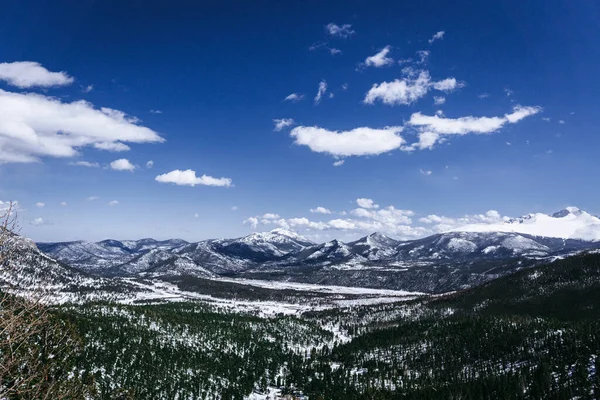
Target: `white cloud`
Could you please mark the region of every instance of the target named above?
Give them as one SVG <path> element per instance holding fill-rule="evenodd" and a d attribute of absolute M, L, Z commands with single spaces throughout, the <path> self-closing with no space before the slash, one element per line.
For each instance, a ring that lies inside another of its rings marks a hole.
<path fill-rule="evenodd" d="M 89 197 L 85 200 L 90 201 L 94 201 L 100 198 L 97 196 L 91 196 Z"/>
<path fill-rule="evenodd" d="M 552 118 L 546 117 L 545 117 L 540 118 L 544 121 L 549 122 L 551 119 Z"/>
<path fill-rule="evenodd" d="M 146 167 L 148 168 L 152 168 L 154 166 L 154 162 L 153 160 L 149 160 L 148 162 L 147 160 Z"/>
<path fill-rule="evenodd" d="M 104 150 L 114 152 L 118 152 L 129 151 L 130 147 L 120 142 L 98 142 L 93 145 L 93 147 L 100 150 Z"/>
<path fill-rule="evenodd" d="M 432 148 L 435 143 L 441 141 L 441 135 L 463 135 L 472 133 L 479 134 L 492 133 L 500 129 L 507 123 L 516 123 L 525 118 L 541 111 L 541 107 L 526 107 L 517 105 L 513 108 L 513 112 L 502 117 L 475 117 L 471 116 L 458 118 L 455 119 L 442 117 L 438 115 L 430 116 L 423 115 L 419 112 L 412 114 L 408 124 L 416 127 L 420 130 L 419 137 L 419 142 L 403 148 L 405 150 Z"/>
<path fill-rule="evenodd" d="M 377 68 L 393 64 L 394 60 L 386 56 L 390 53 L 390 45 L 383 47 L 383 49 L 373 56 L 367 57 L 364 63 L 367 66 L 372 66 Z"/>
<path fill-rule="evenodd" d="M 328 209 L 324 207 L 319 206 L 313 209 L 310 209 L 310 212 L 313 213 L 327 214 L 331 214 L 332 212 Z"/>
<path fill-rule="evenodd" d="M 243 221 L 244 226 L 245 225 L 251 225 L 249 226 L 253 229 L 256 229 L 258 225 L 259 222 L 257 218 L 255 217 L 250 217 Z"/>
<path fill-rule="evenodd" d="M 183 186 L 193 186 L 200 185 L 224 187 L 232 187 L 232 180 L 229 178 L 215 178 L 210 176 L 204 175 L 197 177 L 195 171 L 189 169 L 184 171 L 180 170 L 174 170 L 168 173 L 156 176 L 155 180 L 162 183 L 171 183 Z"/>
<path fill-rule="evenodd" d="M 157 110 L 151 109 L 149 112 L 153 114 L 161 114 L 164 113 L 160 110 Z"/>
<path fill-rule="evenodd" d="M 375 208 L 379 208 L 379 205 L 374 203 L 375 202 L 371 199 L 367 198 L 360 198 L 356 199 L 357 206 L 367 209 Z"/>
<path fill-rule="evenodd" d="M 509 97 L 513 95 L 514 93 L 514 91 L 508 88 L 504 88 L 505 93 L 507 97 Z"/>
<path fill-rule="evenodd" d="M 513 108 L 513 113 L 505 115 L 505 119 L 510 123 L 515 123 L 529 116 L 534 115 L 542 111 L 542 108 L 538 106 L 530 107 L 532 106 L 522 106 L 518 105 Z"/>
<path fill-rule="evenodd" d="M 39 217 L 34 219 L 28 222 L 31 223 L 29 224 L 36 226 L 48 225 L 48 224 L 43 218 Z"/>
<path fill-rule="evenodd" d="M 447 78 L 445 79 L 437 82 L 433 82 L 432 87 L 437 90 L 445 92 L 450 92 L 456 89 L 464 86 L 464 84 L 459 82 L 454 78 Z"/>
<path fill-rule="evenodd" d="M 557 121 L 560 123 L 558 124 L 565 124 L 565 122 L 566 121 L 562 120 Z"/>
<path fill-rule="evenodd" d="M 301 100 L 304 98 L 304 94 L 294 93 L 291 94 L 285 97 L 284 101 L 289 101 L 296 102 Z"/>
<path fill-rule="evenodd" d="M 481 93 L 483 94 L 479 94 L 478 97 L 478 98 L 482 99 L 490 97 L 490 94 L 488 93 Z"/>
<path fill-rule="evenodd" d="M 277 214 L 273 213 L 266 213 L 260 218 L 267 220 L 273 220 L 278 219 L 281 217 Z"/>
<path fill-rule="evenodd" d="M 334 48 L 327 48 L 331 55 L 343 54 L 342 53 L 342 51 L 340 49 Z"/>
<path fill-rule="evenodd" d="M 127 159 L 123 158 L 114 161 L 110 163 L 110 168 L 114 170 L 121 171 L 132 171 L 136 169 L 135 165 L 134 165 Z"/>
<path fill-rule="evenodd" d="M 340 26 L 334 23 L 330 23 L 325 26 L 325 28 L 329 35 L 334 36 L 345 38 L 349 37 L 355 33 L 354 29 L 353 31 L 352 29 L 352 25 L 350 24 L 344 24 Z"/>
<path fill-rule="evenodd" d="M 92 91 L 94 87 L 93 86 L 91 83 L 90 85 L 88 85 L 84 87 L 82 87 L 82 92 L 84 93 L 88 93 Z"/>
<path fill-rule="evenodd" d="M 316 104 L 320 103 L 321 100 L 323 96 L 327 91 L 327 82 L 324 80 L 322 80 L 319 84 L 318 91 L 314 99 L 314 103 Z"/>
<path fill-rule="evenodd" d="M 194 218 L 199 218 L 200 214 L 199 216 L 199 213 L 195 213 L 194 216 Z"/>
<path fill-rule="evenodd" d="M 78 153 L 78 149 L 87 146 L 95 146 L 95 148 L 117 150 L 124 149 L 122 142 L 140 143 L 165 141 L 157 133 L 148 128 L 136 125 L 137 120 L 120 111 L 107 108 L 96 109 L 87 101 L 77 101 L 70 103 L 64 103 L 55 98 L 32 93 L 17 93 L 0 90 L 0 163 L 13 162 L 37 162 L 41 156 L 60 157 L 75 157 Z"/>
<path fill-rule="evenodd" d="M 79 166 L 91 168 L 95 168 L 99 167 L 99 164 L 96 162 L 81 161 L 77 161 L 75 162 L 70 162 L 69 165 L 74 166 Z"/>
<path fill-rule="evenodd" d="M 402 127 L 386 127 L 381 129 L 377 129 L 365 127 L 356 128 L 349 131 L 330 131 L 323 128 L 299 126 L 293 129 L 290 134 L 294 139 L 296 144 L 308 146 L 313 152 L 328 153 L 335 156 L 354 156 L 375 155 L 391 151 L 398 148 L 404 143 L 404 139 L 398 135 L 403 129 Z"/>
<path fill-rule="evenodd" d="M 429 44 L 431 44 L 435 41 L 438 40 L 443 39 L 444 35 L 445 35 L 445 31 L 439 31 L 433 35 L 429 40 Z"/>
<path fill-rule="evenodd" d="M 345 83 L 341 85 L 342 90 L 344 90 L 344 91 L 348 89 L 349 86 L 348 83 Z"/>
<path fill-rule="evenodd" d="M 426 170 L 420 169 L 420 173 L 427 176 L 432 175 L 432 171 L 430 170 Z"/>
<path fill-rule="evenodd" d="M 232 206 L 231 209 L 233 211 L 237 211 L 239 209 L 238 206 Z"/>
<path fill-rule="evenodd" d="M 35 205 L 36 207 L 41 208 L 45 207 L 45 203 L 41 202 L 37 202 Z"/>
<path fill-rule="evenodd" d="M 114 206 L 119 204 L 119 201 L 115 200 L 111 200 L 113 201 L 109 201 L 108 204 L 110 206 Z"/>
<path fill-rule="evenodd" d="M 273 131 L 280 131 L 285 128 L 293 125 L 295 121 L 291 118 L 283 118 L 281 119 L 273 119 L 273 122 L 275 126 Z"/>
<path fill-rule="evenodd" d="M 430 54 L 431 54 L 430 51 L 426 50 L 420 50 L 416 52 L 416 53 L 419 58 L 418 64 L 422 64 L 426 63 L 429 58 Z"/>
<path fill-rule="evenodd" d="M 333 163 L 333 166 L 337 167 L 342 166 L 345 162 L 345 160 L 341 159 L 342 160 L 338 160 Z"/>
<path fill-rule="evenodd" d="M 397 79 L 391 82 L 383 82 L 379 84 L 374 84 L 365 97 L 363 101 L 366 104 L 373 104 L 378 100 L 389 105 L 410 105 L 425 96 L 431 88 L 445 92 L 449 92 L 462 86 L 462 83 L 457 82 L 455 78 L 448 78 L 441 81 L 432 81 L 428 71 L 420 71 L 418 76 L 414 77 L 414 71 L 407 70 L 403 79 Z"/>
<path fill-rule="evenodd" d="M 434 101 L 434 104 L 437 105 L 441 105 L 445 103 L 446 99 L 445 97 L 441 96 L 435 96 L 433 97 Z"/>
<path fill-rule="evenodd" d="M 63 201 L 63 202 L 60 203 L 60 205 L 64 207 L 68 206 L 68 203 Z"/>
<path fill-rule="evenodd" d="M 52 72 L 43 67 L 40 63 L 27 61 L 22 62 L 0 63 L 0 80 L 4 81 L 13 86 L 21 88 L 42 87 L 64 86 L 72 83 L 75 80 L 64 72 Z"/>

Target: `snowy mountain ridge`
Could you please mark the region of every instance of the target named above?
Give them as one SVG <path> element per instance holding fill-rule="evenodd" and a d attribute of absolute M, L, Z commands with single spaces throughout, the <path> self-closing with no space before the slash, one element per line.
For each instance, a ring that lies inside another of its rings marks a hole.
<path fill-rule="evenodd" d="M 540 213 L 536 213 L 528 214 L 522 217 L 509 219 L 502 222 L 487 224 L 471 224 L 459 227 L 452 230 L 454 232 L 509 232 L 529 235 L 539 237 L 546 237 L 566 239 L 575 239 L 589 241 L 600 241 L 600 218 L 590 214 L 576 207 L 568 207 L 551 215 Z"/>

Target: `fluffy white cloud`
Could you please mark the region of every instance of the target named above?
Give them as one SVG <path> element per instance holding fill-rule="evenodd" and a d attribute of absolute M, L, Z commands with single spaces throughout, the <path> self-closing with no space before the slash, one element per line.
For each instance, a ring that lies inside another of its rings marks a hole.
<path fill-rule="evenodd" d="M 90 85 L 88 85 L 84 87 L 82 87 L 82 92 L 84 93 L 88 93 L 92 91 L 94 87 L 93 86 L 91 83 Z"/>
<path fill-rule="evenodd" d="M 345 24 L 341 25 L 341 26 L 334 23 L 330 23 L 325 26 L 325 28 L 329 35 L 334 36 L 345 38 L 349 37 L 355 33 L 354 29 L 353 31 L 352 29 L 352 25 L 350 24 Z"/>
<path fill-rule="evenodd" d="M 406 76 L 402 79 L 397 79 L 391 82 L 383 82 L 379 84 L 374 84 L 367 93 L 363 101 L 366 104 L 373 104 L 378 100 L 387 105 L 410 105 L 425 96 L 432 88 L 440 91 L 449 92 L 462 86 L 462 83 L 457 82 L 455 78 L 447 78 L 441 81 L 432 81 L 428 71 L 420 71 L 417 76 L 412 69 L 408 69 L 405 73 Z"/>
<path fill-rule="evenodd" d="M 304 94 L 294 93 L 291 94 L 285 97 L 284 101 L 289 101 L 296 102 L 301 100 L 304 98 Z"/>
<path fill-rule="evenodd" d="M 100 198 L 97 196 L 91 196 L 89 197 L 85 200 L 90 201 L 94 201 Z"/>
<path fill-rule="evenodd" d="M 320 103 L 321 100 L 323 96 L 327 91 L 327 82 L 324 80 L 322 80 L 319 84 L 318 91 L 314 99 L 314 103 L 316 104 Z"/>
<path fill-rule="evenodd" d="M 147 160 L 146 167 L 148 168 L 152 168 L 154 166 L 154 162 L 153 160 L 149 160 L 148 162 Z"/>
<path fill-rule="evenodd" d="M 335 156 L 354 156 L 375 155 L 391 151 L 402 146 L 404 139 L 398 135 L 403 129 L 402 127 L 386 127 L 381 129 L 377 129 L 365 127 L 356 128 L 349 131 L 330 131 L 323 128 L 300 126 L 293 129 L 290 134 L 294 139 L 296 144 L 308 146 L 313 152 L 328 153 Z"/>
<path fill-rule="evenodd" d="M 327 214 L 331 214 L 332 212 L 328 209 L 324 207 L 320 206 L 317 207 L 313 209 L 310 209 L 310 212 L 313 213 Z"/>
<path fill-rule="evenodd" d="M 345 162 L 345 160 L 341 159 L 342 160 L 338 160 L 333 163 L 333 166 L 337 167 L 342 166 Z"/>
<path fill-rule="evenodd" d="M 96 162 L 81 161 L 77 161 L 75 162 L 70 162 L 69 165 L 74 166 L 79 166 L 91 168 L 95 168 L 99 167 L 99 164 Z"/>
<path fill-rule="evenodd" d="M 63 202 L 60 203 L 60 205 L 64 207 L 68 206 L 68 203 L 63 201 Z"/>
<path fill-rule="evenodd" d="M 454 78 L 446 78 L 446 79 L 432 83 L 432 87 L 437 90 L 440 91 L 446 92 L 450 92 L 456 89 L 464 86 L 464 84 L 459 82 Z"/>
<path fill-rule="evenodd" d="M 323 230 L 329 228 L 328 224 L 323 222 L 319 222 L 311 221 L 304 217 L 300 218 L 291 218 L 285 221 L 290 226 L 295 228 L 302 227 L 307 229 L 318 230 Z"/>
<path fill-rule="evenodd" d="M 438 40 L 443 39 L 444 35 L 445 35 L 445 31 L 437 31 L 429 40 L 429 44 L 432 44 L 434 41 Z"/>
<path fill-rule="evenodd" d="M 293 125 L 295 121 L 291 118 L 283 118 L 281 119 L 273 119 L 273 122 L 275 126 L 273 131 L 280 131 L 285 128 Z"/>
<path fill-rule="evenodd" d="M 432 175 L 433 172 L 430 170 L 428 170 L 420 169 L 420 173 L 427 176 Z"/>
<path fill-rule="evenodd" d="M 434 104 L 437 105 L 441 105 L 445 103 L 446 99 L 445 97 L 441 96 L 435 96 L 433 97 L 434 101 Z"/>
<path fill-rule="evenodd" d="M 135 165 L 134 165 L 127 159 L 123 158 L 114 161 L 110 163 L 110 168 L 114 170 L 121 171 L 132 171 L 136 169 Z"/>
<path fill-rule="evenodd" d="M 393 64 L 394 60 L 387 56 L 390 51 L 390 45 L 384 47 L 381 51 L 374 55 L 366 58 L 364 64 L 367 66 L 372 66 L 377 68 Z"/>
<path fill-rule="evenodd" d="M 72 83 L 75 80 L 64 72 L 52 72 L 43 67 L 40 63 L 27 61 L 22 62 L 0 63 L 0 80 L 4 81 L 11 85 L 21 88 L 42 87 L 64 86 Z"/>
<path fill-rule="evenodd" d="M 194 213 L 194 218 L 199 218 L 200 214 L 199 216 L 199 213 Z"/>
<path fill-rule="evenodd" d="M 255 217 L 250 217 L 243 221 L 244 226 L 245 225 L 249 225 L 252 229 L 256 229 L 258 226 L 259 222 L 257 218 Z"/>
<path fill-rule="evenodd" d="M 107 108 L 95 109 L 90 103 L 83 101 L 64 103 L 55 98 L 32 93 L 17 93 L 0 90 L 0 163 L 13 162 L 37 162 L 41 156 L 60 157 L 72 157 L 78 154 L 77 149 L 87 146 L 93 146 L 100 149 L 125 150 L 123 142 L 143 143 L 165 141 L 157 133 L 150 129 L 136 124 L 138 120 L 128 116 L 121 111 Z"/>
<path fill-rule="evenodd" d="M 161 114 L 164 113 L 160 110 L 157 110 L 151 109 L 149 112 L 153 114 Z"/>
<path fill-rule="evenodd" d="M 204 175 L 197 177 L 195 171 L 189 169 L 184 171 L 180 170 L 174 170 L 168 173 L 156 176 L 155 180 L 162 183 L 171 183 L 183 186 L 192 186 L 201 185 L 223 187 L 228 187 L 232 186 L 232 180 L 229 178 L 215 178 L 210 176 Z"/>
<path fill-rule="evenodd" d="M 357 205 L 362 208 L 368 209 L 372 209 L 372 208 L 376 209 L 379 208 L 379 205 L 374 203 L 375 202 L 371 199 L 367 198 L 357 198 L 356 201 Z"/>
<path fill-rule="evenodd" d="M 45 203 L 41 202 L 37 202 L 35 205 L 36 207 L 41 208 L 45 207 Z"/>
<path fill-rule="evenodd" d="M 110 206 L 114 206 L 119 204 L 119 201 L 115 200 L 111 200 L 113 201 L 109 201 L 108 204 Z"/>
<path fill-rule="evenodd" d="M 281 217 L 277 214 L 273 213 L 266 213 L 260 218 L 267 220 L 273 220 L 278 219 Z"/>

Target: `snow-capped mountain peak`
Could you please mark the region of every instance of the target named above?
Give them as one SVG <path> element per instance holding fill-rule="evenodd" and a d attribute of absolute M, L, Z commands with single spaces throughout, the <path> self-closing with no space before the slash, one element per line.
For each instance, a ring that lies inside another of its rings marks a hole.
<path fill-rule="evenodd" d="M 472 232 L 512 232 L 534 236 L 567 239 L 577 239 L 591 241 L 600 241 L 600 218 L 590 214 L 576 207 L 568 207 L 551 215 L 541 213 L 529 214 L 519 218 L 515 218 L 500 222 L 488 224 L 471 224 L 453 229 L 453 231 Z"/>
<path fill-rule="evenodd" d="M 296 232 L 282 228 L 278 228 L 271 230 L 270 233 L 284 236 L 288 237 L 297 241 L 303 242 L 312 243 L 309 239 L 296 233 Z"/>

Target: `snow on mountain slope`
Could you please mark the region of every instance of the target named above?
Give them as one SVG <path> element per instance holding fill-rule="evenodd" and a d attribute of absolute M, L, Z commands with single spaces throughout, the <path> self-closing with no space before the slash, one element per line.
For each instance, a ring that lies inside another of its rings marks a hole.
<path fill-rule="evenodd" d="M 472 232 L 511 232 L 524 234 L 533 236 L 558 238 L 567 239 L 577 239 L 591 241 L 600 241 L 600 218 L 590 214 L 575 207 L 567 207 L 567 208 L 551 215 L 541 213 L 529 214 L 523 217 L 510 219 L 502 222 L 490 224 L 470 224 L 453 229 L 453 231 Z"/>
<path fill-rule="evenodd" d="M 348 243 L 349 247 L 358 254 L 372 261 L 385 259 L 393 256 L 396 252 L 396 248 L 400 242 L 390 238 L 380 233 L 376 232 L 353 242 Z"/>

